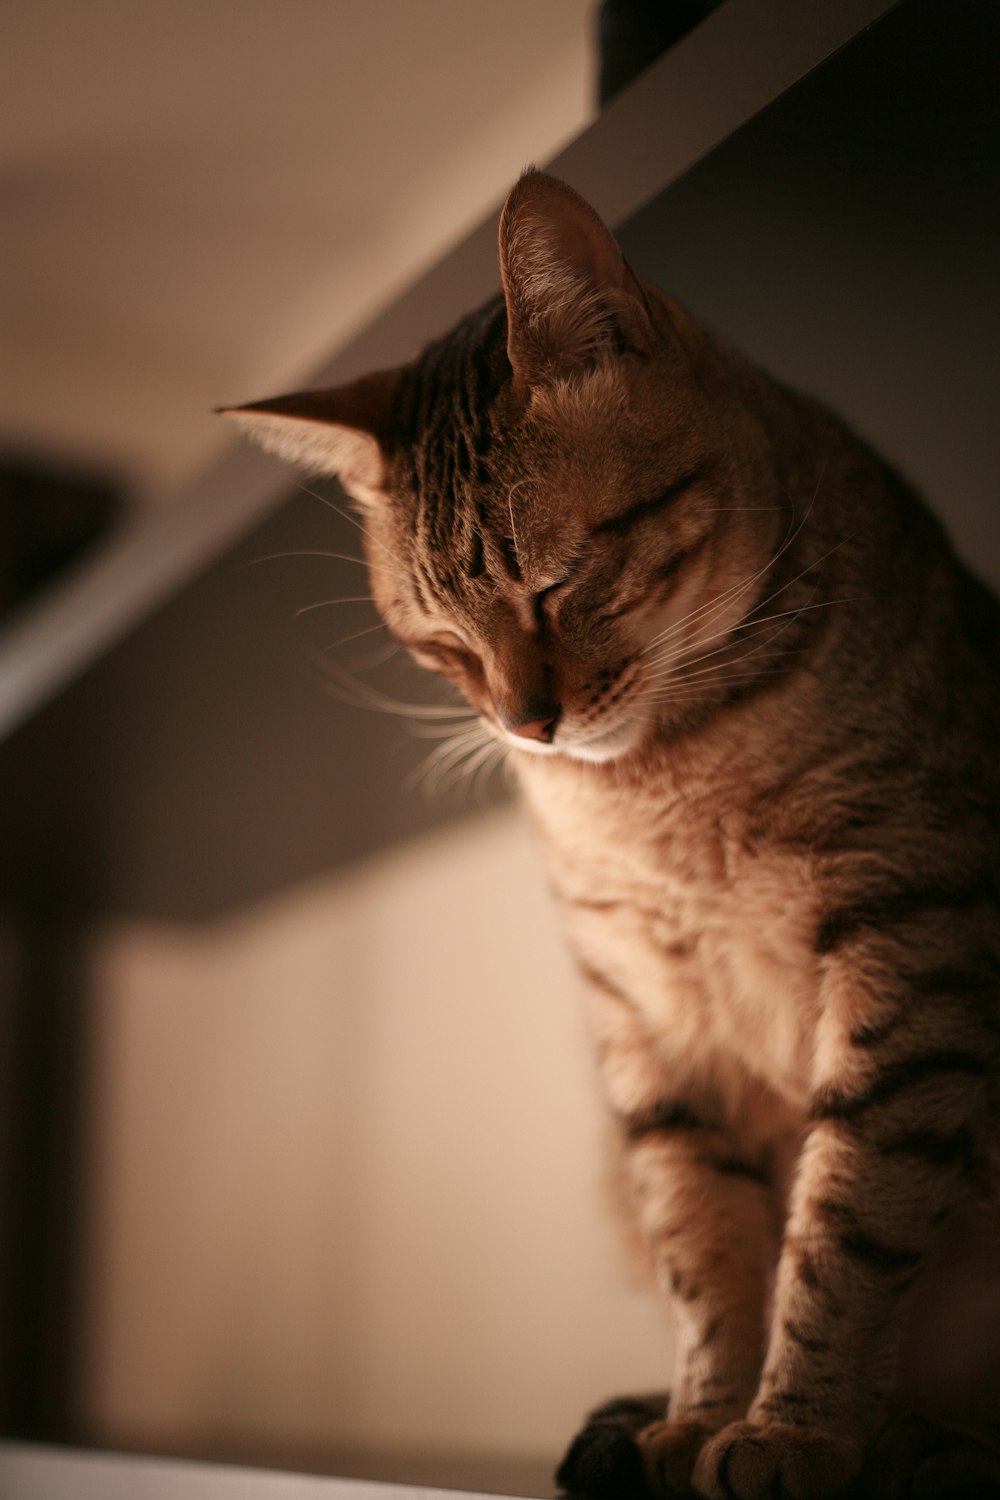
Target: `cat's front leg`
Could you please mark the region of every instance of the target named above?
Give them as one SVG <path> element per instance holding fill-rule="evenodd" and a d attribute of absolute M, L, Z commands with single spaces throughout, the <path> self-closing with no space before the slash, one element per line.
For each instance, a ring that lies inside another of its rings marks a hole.
<path fill-rule="evenodd" d="M 697 1490 L 713 1500 L 760 1500 L 775 1493 L 810 1500 L 841 1494 L 857 1475 L 869 1444 L 883 1422 L 894 1387 L 907 1292 L 921 1272 L 938 1227 L 962 1194 L 982 1143 L 989 1113 L 991 1043 L 975 1026 L 943 1007 L 925 1014 L 905 1010 L 893 1030 L 858 1027 L 837 1037 L 836 1014 L 816 1047 L 827 1074 L 816 1090 L 811 1127 L 801 1156 L 779 1264 L 768 1350 L 758 1391 L 744 1420 L 721 1431 L 702 1451 L 694 1475 Z"/>
<path fill-rule="evenodd" d="M 674 1422 L 691 1421 L 715 1427 L 745 1412 L 757 1386 L 763 1356 L 765 1287 L 775 1248 L 775 1215 L 770 1186 L 761 1163 L 745 1153 L 725 1129 L 703 1120 L 690 1104 L 674 1099 L 628 1121 L 627 1170 L 639 1221 L 659 1280 L 671 1295 L 679 1347 L 669 1416 Z"/>
<path fill-rule="evenodd" d="M 681 1096 L 664 1097 L 657 1103 L 624 1112 L 625 1168 L 639 1223 L 658 1279 L 672 1299 L 678 1338 L 673 1392 L 657 1413 L 647 1401 L 615 1402 L 593 1414 L 568 1451 L 557 1476 L 564 1489 L 577 1496 L 637 1500 L 643 1489 L 658 1500 L 691 1494 L 692 1473 L 700 1452 L 712 1435 L 745 1414 L 758 1383 L 763 1355 L 767 1283 L 776 1253 L 776 1204 L 762 1164 L 744 1150 L 727 1130 Z"/>
<path fill-rule="evenodd" d="M 672 1297 L 677 1333 L 677 1362 L 669 1408 L 661 1422 L 647 1426 L 638 1437 L 647 1472 L 659 1494 L 687 1493 L 696 1458 L 710 1435 L 745 1415 L 759 1380 L 764 1344 L 765 1303 L 769 1272 L 776 1252 L 776 1208 L 771 1185 L 760 1159 L 747 1152 L 726 1128 L 683 1100 L 673 1098 L 646 1112 L 634 1112 L 626 1121 L 628 1174 L 640 1224 L 659 1279 Z"/>
<path fill-rule="evenodd" d="M 635 1473 L 642 1472 L 652 1494 L 687 1494 L 698 1453 L 711 1434 L 745 1414 L 758 1383 L 763 1355 L 767 1285 L 777 1252 L 778 1204 L 760 1150 L 750 1150 L 727 1124 L 722 1105 L 670 1067 L 625 999 L 607 985 L 599 996 L 598 1035 L 606 1093 L 622 1128 L 625 1174 L 637 1216 L 657 1277 L 672 1299 L 679 1332 L 673 1393 L 655 1417 L 647 1405 L 630 1401 L 596 1413 L 572 1445 L 559 1477 L 565 1487 L 577 1494 L 635 1496 Z"/>

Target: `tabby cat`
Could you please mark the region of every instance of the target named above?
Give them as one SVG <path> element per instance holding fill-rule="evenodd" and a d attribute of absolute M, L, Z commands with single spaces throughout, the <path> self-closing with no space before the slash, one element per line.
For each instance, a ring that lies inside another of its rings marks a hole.
<path fill-rule="evenodd" d="M 681 1352 L 671 1397 L 623 1398 L 594 1413 L 571 1447 L 558 1478 L 575 1495 L 741 1497 L 1000 1491 L 1000 1152 L 1000 605 L 955 559 L 937 522 L 901 480 L 824 408 L 781 387 L 634 275 L 594 210 L 558 179 L 530 170 L 508 196 L 499 227 L 503 292 L 410 364 L 345 385 L 226 410 L 259 441 L 314 471 L 337 474 L 361 508 L 374 598 L 388 625 L 421 664 L 450 678 L 508 750 L 543 847 L 590 1003 L 607 1100 L 618 1125 L 629 1192 L 660 1282 L 674 1300 Z"/>

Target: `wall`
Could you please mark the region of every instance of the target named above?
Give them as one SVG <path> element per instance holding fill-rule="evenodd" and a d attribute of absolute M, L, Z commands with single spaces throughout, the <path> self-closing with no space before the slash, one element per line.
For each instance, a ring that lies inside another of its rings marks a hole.
<path fill-rule="evenodd" d="M 510 810 L 480 818 L 208 929 L 129 922 L 107 927 L 94 946 L 92 975 L 100 1002 L 89 1265 L 89 1417 L 105 1442 L 230 1451 L 358 1446 L 555 1456 L 584 1409 L 610 1393 L 668 1384 L 671 1346 L 663 1318 L 625 1255 L 604 1184 L 604 1127 L 576 983 L 521 815 Z"/>

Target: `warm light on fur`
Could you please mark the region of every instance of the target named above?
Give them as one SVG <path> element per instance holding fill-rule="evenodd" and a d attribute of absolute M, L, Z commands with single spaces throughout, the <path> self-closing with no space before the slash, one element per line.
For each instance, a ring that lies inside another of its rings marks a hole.
<path fill-rule="evenodd" d="M 924 503 L 831 413 L 777 385 L 633 274 L 595 212 L 564 184 L 532 171 L 511 192 L 499 226 L 504 300 L 486 305 L 410 365 L 336 392 L 292 396 L 230 414 L 275 451 L 339 476 L 364 502 L 373 595 L 390 627 L 421 661 L 452 680 L 511 756 L 587 991 L 608 1105 L 620 1131 L 627 1188 L 659 1278 L 676 1309 L 682 1356 L 670 1399 L 617 1402 L 583 1427 L 559 1474 L 573 1495 L 824 1500 L 867 1472 L 898 1495 L 931 1476 L 1000 1494 L 1000 1130 L 1000 755 L 1000 605 L 961 567 Z"/>

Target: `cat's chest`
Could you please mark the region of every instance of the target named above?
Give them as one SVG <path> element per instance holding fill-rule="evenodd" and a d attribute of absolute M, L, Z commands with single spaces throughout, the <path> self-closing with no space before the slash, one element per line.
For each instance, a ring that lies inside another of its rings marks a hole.
<path fill-rule="evenodd" d="M 721 811 L 717 799 L 709 795 L 629 806 L 619 798 L 569 811 L 552 802 L 540 814 L 549 863 L 571 942 L 585 969 L 601 975 L 633 1004 L 667 1053 L 694 1066 L 732 1059 L 795 1105 L 807 1103 L 819 978 L 814 944 L 815 898 L 803 862 L 747 840 L 739 813 Z"/>

